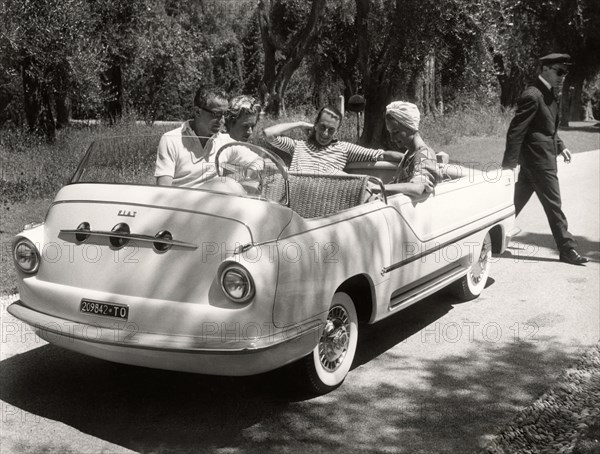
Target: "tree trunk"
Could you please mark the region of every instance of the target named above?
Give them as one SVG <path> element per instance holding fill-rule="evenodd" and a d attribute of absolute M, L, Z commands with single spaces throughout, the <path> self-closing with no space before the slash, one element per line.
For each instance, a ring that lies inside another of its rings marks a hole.
<path fill-rule="evenodd" d="M 420 112 L 424 112 L 425 98 L 425 85 L 424 68 L 423 68 L 417 72 L 414 77 L 413 82 L 414 102 L 418 107 Z"/>
<path fill-rule="evenodd" d="M 40 120 L 41 126 L 44 133 L 48 142 L 54 142 L 56 138 L 56 125 L 53 114 L 52 109 L 51 96 L 47 87 L 46 89 L 42 89 L 42 101 L 43 99 L 42 110 Z"/>
<path fill-rule="evenodd" d="M 60 93 L 56 95 L 56 128 L 59 129 L 68 126 L 70 119 L 71 114 L 71 110 L 70 101 L 67 93 Z"/>
<path fill-rule="evenodd" d="M 588 100 L 584 108 L 583 109 L 583 121 L 595 121 L 594 113 L 593 112 L 593 108 L 591 100 Z"/>
<path fill-rule="evenodd" d="M 22 64 L 23 91 L 24 95 L 24 109 L 30 132 L 43 132 L 49 142 L 54 142 L 56 135 L 56 125 L 54 121 L 51 104 L 51 95 L 48 87 L 44 85 L 30 72 L 31 64 L 30 58 L 26 58 Z"/>
<path fill-rule="evenodd" d="M 5 86 L 0 86 L 0 128 L 10 117 L 10 113 L 8 107 L 13 99 L 14 95 L 11 90 L 4 87 Z"/>
<path fill-rule="evenodd" d="M 436 59 L 432 51 L 428 56 L 425 62 L 424 81 L 424 92 L 423 109 L 422 111 L 424 115 L 432 114 L 436 115 L 436 105 L 435 101 L 436 91 L 436 73 L 435 69 Z"/>
<path fill-rule="evenodd" d="M 444 114 L 444 103 L 442 87 L 442 64 L 439 58 L 436 63 L 437 67 L 435 78 L 435 100 L 436 108 L 439 114 L 442 115 Z"/>
<path fill-rule="evenodd" d="M 265 111 L 278 117 L 281 107 L 285 108 L 284 101 L 285 91 L 292 76 L 298 68 L 317 36 L 322 19 L 325 6 L 325 0 L 312 0 L 311 9 L 306 25 L 298 32 L 288 40 L 287 45 L 277 45 L 272 34 L 270 15 L 270 9 L 271 5 L 269 0 L 260 0 L 258 5 L 259 11 L 259 22 L 265 57 L 263 78 L 261 85 L 261 100 L 266 106 Z"/>
<path fill-rule="evenodd" d="M 354 26 L 358 37 L 358 65 L 362 78 L 366 103 L 365 112 L 364 129 L 359 143 L 364 146 L 387 146 L 387 134 L 385 130 L 385 108 L 398 86 L 393 80 L 393 75 L 397 75 L 399 68 L 399 55 L 396 50 L 401 44 L 400 35 L 393 30 L 384 30 L 374 21 L 370 23 L 373 18 L 371 14 L 371 5 L 370 0 L 356 0 L 356 10 Z M 402 2 L 396 2 L 394 9 L 388 13 L 394 17 L 394 22 L 399 23 L 402 16 Z M 383 34 L 384 39 L 377 50 L 372 47 L 370 39 L 373 33 Z"/>
<path fill-rule="evenodd" d="M 121 65 L 114 61 L 109 68 L 104 74 L 104 90 L 108 99 L 105 103 L 105 111 L 110 123 L 113 124 L 118 121 L 122 117 L 124 101 L 123 79 Z"/>
<path fill-rule="evenodd" d="M 499 54 L 495 54 L 493 57 L 494 67 L 498 81 L 500 90 L 500 104 L 503 109 L 509 108 L 515 105 L 520 95 L 525 87 L 525 77 L 521 70 L 514 65 L 510 65 L 510 69 L 506 71 L 503 56 Z"/>
<path fill-rule="evenodd" d="M 0 87 L 0 113 L 2 113 L 10 103 L 11 102 L 13 98 L 13 94 L 11 93 L 3 87 Z"/>
<path fill-rule="evenodd" d="M 383 87 L 376 83 L 372 83 L 371 85 L 365 88 L 365 99 L 368 100 L 365 106 L 363 131 L 359 140 L 359 144 L 370 147 L 388 147 L 389 145 L 385 125 L 385 108 L 390 96 L 389 87 Z"/>
<path fill-rule="evenodd" d="M 25 114 L 30 132 L 32 132 L 36 130 L 38 126 L 38 119 L 40 114 L 42 102 L 39 83 L 36 78 L 34 78 L 30 72 L 31 62 L 30 58 L 26 58 L 22 64 L 22 72 Z"/>
<path fill-rule="evenodd" d="M 560 125 L 567 128 L 569 125 L 569 121 L 580 121 L 582 118 L 581 114 L 582 108 L 581 100 L 584 81 L 584 75 L 574 67 L 568 74 L 564 83 L 561 98 L 561 120 Z"/>

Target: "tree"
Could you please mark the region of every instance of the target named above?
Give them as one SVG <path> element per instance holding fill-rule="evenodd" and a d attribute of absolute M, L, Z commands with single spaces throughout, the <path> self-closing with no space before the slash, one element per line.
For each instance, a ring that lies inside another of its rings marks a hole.
<path fill-rule="evenodd" d="M 301 0 L 259 0 L 258 6 L 259 16 L 259 22 L 264 52 L 264 71 L 261 84 L 261 102 L 267 105 L 267 111 L 278 116 L 281 109 L 285 112 L 284 97 L 289 81 L 304 59 L 318 35 L 319 27 L 322 21 L 325 4 L 325 0 L 312 0 L 310 4 L 310 11 L 306 14 L 305 2 Z"/>
<path fill-rule="evenodd" d="M 126 66 L 132 63 L 138 53 L 138 36 L 147 30 L 148 13 L 152 8 L 152 0 L 129 0 L 125 2 L 112 0 L 88 0 L 92 14 L 91 18 L 94 28 L 94 34 L 100 41 L 105 50 L 104 64 L 105 68 L 101 75 L 104 98 L 104 114 L 112 124 L 120 119 L 123 113 L 125 101 L 125 91 L 124 82 Z"/>
<path fill-rule="evenodd" d="M 257 9 L 250 19 L 247 27 L 242 33 L 241 39 L 243 51 L 243 69 L 244 79 L 243 92 L 255 96 L 259 95 L 262 77 L 264 70 L 264 55 L 261 40 L 258 11 Z"/>
<path fill-rule="evenodd" d="M 126 70 L 125 80 L 129 88 L 129 95 L 132 106 L 150 124 L 159 118 L 182 118 L 189 113 L 193 96 L 199 82 L 208 80 L 212 83 L 212 67 L 206 64 L 209 56 L 207 52 L 199 53 L 195 45 L 195 35 L 185 27 L 188 17 L 184 20 L 181 16 L 182 12 L 167 14 L 163 2 L 159 0 L 149 4 L 143 19 L 144 31 L 138 35 L 133 46 L 136 50 L 135 58 Z"/>
<path fill-rule="evenodd" d="M 535 78 L 537 68 L 536 61 L 540 56 L 554 52 L 568 53 L 573 57 L 571 70 L 564 83 L 561 109 L 563 121 L 568 123 L 568 119 L 578 119 L 578 113 L 581 109 L 581 91 L 585 80 L 593 77 L 600 68 L 600 3 L 595 0 L 506 0 L 496 9 L 498 28 L 498 40 L 494 49 L 496 61 L 504 67 L 499 73 L 502 90 L 501 104 L 506 107 L 514 105 L 526 81 Z"/>
<path fill-rule="evenodd" d="M 555 45 L 562 44 L 573 58 L 573 64 L 564 82 L 561 107 L 561 122 L 562 126 L 568 126 L 570 120 L 585 120 L 585 110 L 582 105 L 583 96 L 583 88 L 586 81 L 592 81 L 600 70 L 600 2 L 593 0 L 579 0 L 567 2 L 556 12 L 557 28 L 557 33 Z"/>
<path fill-rule="evenodd" d="M 244 57 L 242 43 L 234 31 L 243 34 L 253 11 L 243 7 L 250 5 L 248 0 L 233 2 L 212 2 L 192 0 L 174 1 L 146 0 L 146 7 L 141 14 L 141 30 L 134 41 L 135 59 L 125 67 L 125 81 L 128 86 L 131 105 L 149 124 L 158 118 L 180 119 L 190 114 L 194 92 L 201 86 L 222 90 L 231 95 L 241 94 L 244 84 Z"/>
<path fill-rule="evenodd" d="M 384 113 L 386 104 L 394 99 L 401 99 L 417 103 L 423 114 L 438 112 L 441 105 L 443 81 L 457 90 L 475 82 L 479 85 L 486 80 L 481 71 L 487 63 L 485 42 L 488 23 L 486 18 L 487 8 L 494 0 L 451 0 L 444 2 L 432 0 L 356 0 L 355 22 L 357 41 L 357 55 L 361 87 L 367 102 L 365 112 L 365 126 L 360 140 L 362 144 L 379 145 L 385 143 Z M 454 72 L 453 78 L 446 76 Z"/>
<path fill-rule="evenodd" d="M 326 6 L 325 20 L 321 28 L 311 57 L 316 88 L 317 90 L 323 74 L 332 74 L 344 83 L 344 96 L 346 101 L 359 90 L 360 74 L 358 67 L 358 51 L 357 42 L 360 31 L 355 25 L 356 8 L 355 0 L 339 0 L 335 2 L 328 2 Z"/>
<path fill-rule="evenodd" d="M 30 130 L 42 130 L 50 141 L 54 140 L 56 126 L 53 110 L 53 100 L 62 93 L 85 88 L 86 91 L 93 91 L 99 84 L 97 75 L 102 69 L 102 48 L 92 36 L 89 18 L 90 13 L 85 0 L 4 0 L 2 15 L 2 34 L 0 38 L 0 49 L 11 66 L 18 69 L 22 76 L 25 114 Z"/>

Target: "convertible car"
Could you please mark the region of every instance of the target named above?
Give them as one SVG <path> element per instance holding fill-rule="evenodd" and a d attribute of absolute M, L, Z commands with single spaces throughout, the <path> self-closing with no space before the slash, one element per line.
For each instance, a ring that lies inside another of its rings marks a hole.
<path fill-rule="evenodd" d="M 8 307 L 11 314 L 35 328 L 38 335 L 52 344 L 102 359 L 139 366 L 207 374 L 244 376 L 290 366 L 313 393 L 325 393 L 342 384 L 352 365 L 361 323 L 375 323 L 450 285 L 459 299 L 468 300 L 477 297 L 486 286 L 493 252 L 502 253 L 510 236 L 514 220 L 513 173 L 486 172 L 454 166 L 453 177 L 439 184 L 432 194 L 415 199 L 401 194 L 386 197 L 381 183 L 394 174 L 395 165 L 384 162 L 351 165 L 343 175 L 292 174 L 277 155 L 254 145 L 234 143 L 219 149 L 214 165 L 218 176 L 197 188 L 156 186 L 153 175 L 158 137 L 126 137 L 97 141 L 90 146 L 70 182 L 58 192 L 42 223 L 29 224 L 15 238 L 13 247 L 20 299 Z M 227 147 L 246 146 L 260 156 L 260 165 L 248 170 L 219 160 Z"/>

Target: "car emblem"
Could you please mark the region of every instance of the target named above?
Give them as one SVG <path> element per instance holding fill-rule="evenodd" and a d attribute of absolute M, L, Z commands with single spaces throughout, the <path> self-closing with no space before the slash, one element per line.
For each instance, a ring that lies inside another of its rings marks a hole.
<path fill-rule="evenodd" d="M 118 212 L 118 216 L 129 217 L 135 217 L 137 212 L 135 211 L 123 210 L 119 210 Z"/>

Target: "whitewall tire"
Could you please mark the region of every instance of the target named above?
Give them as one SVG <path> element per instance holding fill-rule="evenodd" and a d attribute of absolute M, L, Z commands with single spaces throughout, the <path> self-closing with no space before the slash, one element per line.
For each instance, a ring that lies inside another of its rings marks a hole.
<path fill-rule="evenodd" d="M 454 291 L 460 300 L 467 301 L 477 298 L 485 288 L 490 272 L 492 252 L 492 244 L 490 235 L 488 232 L 484 239 L 481 250 L 472 258 L 472 262 L 469 267 L 467 274 L 454 284 Z"/>
<path fill-rule="evenodd" d="M 318 344 L 312 352 L 301 360 L 299 364 L 302 375 L 301 379 L 310 392 L 318 394 L 324 394 L 340 386 L 349 372 L 355 355 L 358 336 L 358 318 L 354 304 L 350 296 L 343 292 L 339 292 L 334 295 L 327 317 L 326 325 L 320 338 Z"/>

